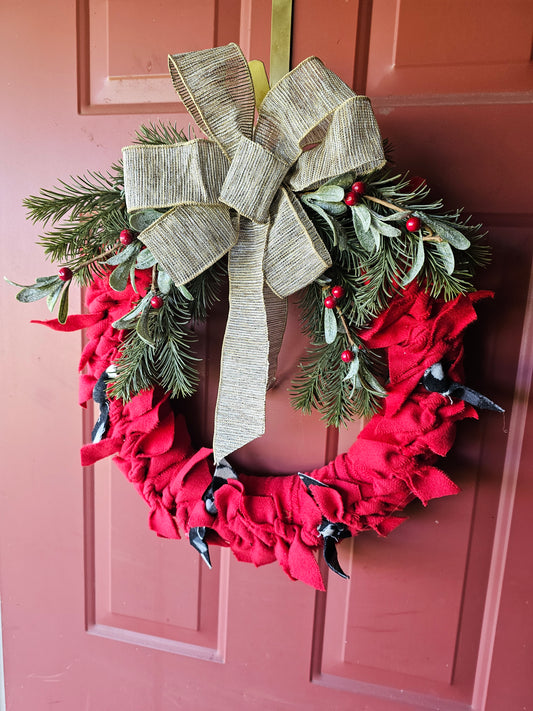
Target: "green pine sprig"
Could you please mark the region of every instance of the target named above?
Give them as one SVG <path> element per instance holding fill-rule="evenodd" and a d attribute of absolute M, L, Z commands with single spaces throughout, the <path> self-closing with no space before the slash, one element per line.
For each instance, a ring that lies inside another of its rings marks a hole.
<path fill-rule="evenodd" d="M 162 297 L 162 307 L 156 309 L 151 307 L 150 298 L 156 294 L 151 290 L 144 298 L 144 308 L 132 322 L 122 344 L 120 356 L 117 362 L 117 377 L 110 382 L 109 391 L 112 397 L 127 401 L 143 390 L 159 385 L 173 397 L 187 397 L 195 392 L 198 382 L 197 364 L 198 360 L 194 353 L 193 346 L 196 337 L 190 328 L 191 312 L 188 299 L 181 293 L 178 287 L 172 285 L 168 293 Z"/>
<path fill-rule="evenodd" d="M 414 184 L 408 174 L 393 174 L 387 167 L 365 176 L 349 173 L 332 179 L 316 190 L 301 196 L 304 207 L 331 254 L 332 265 L 321 278 L 306 288 L 300 298 L 302 328 L 310 337 L 313 344 L 302 364 L 292 388 L 293 406 L 306 412 L 316 408 L 329 425 L 347 422 L 354 416 L 370 416 L 378 409 L 385 394 L 379 378 L 383 365 L 374 352 L 356 349 L 357 334 L 390 305 L 392 299 L 415 281 L 432 296 L 449 300 L 474 290 L 473 280 L 476 270 L 489 262 L 490 252 L 480 226 L 463 217 L 461 210 L 445 211 L 442 200 L 433 200 L 425 180 Z M 341 335 L 336 336 L 331 314 L 324 311 L 324 297 L 332 285 L 341 285 L 345 292 L 340 306 L 336 309 L 342 322 Z M 338 361 L 345 347 L 352 350 L 354 357 L 345 376 L 346 366 Z M 331 333 L 324 332 L 324 321 L 329 322 Z M 352 188 L 355 182 L 360 193 L 356 195 Z M 350 192 L 355 197 L 346 199 Z"/>

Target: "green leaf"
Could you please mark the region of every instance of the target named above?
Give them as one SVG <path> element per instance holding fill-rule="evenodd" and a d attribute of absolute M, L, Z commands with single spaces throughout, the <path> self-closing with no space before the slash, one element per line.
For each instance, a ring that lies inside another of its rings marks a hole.
<path fill-rule="evenodd" d="M 140 252 L 137 258 L 135 268 L 141 270 L 146 269 L 151 267 L 158 262 L 156 259 L 148 248 L 146 248 Z"/>
<path fill-rule="evenodd" d="M 388 215 L 382 215 L 368 207 L 370 214 L 383 222 L 395 222 L 404 220 L 407 213 L 407 211 L 398 212 L 396 211 Z"/>
<path fill-rule="evenodd" d="M 143 310 L 140 317 L 137 322 L 136 327 L 136 331 L 139 336 L 146 344 L 150 346 L 155 347 L 155 342 L 150 330 L 149 323 L 149 319 L 151 311 L 149 303 Z"/>
<path fill-rule="evenodd" d="M 162 216 L 162 213 L 152 208 L 136 212 L 129 216 L 129 223 L 132 229 L 137 232 L 141 232 L 152 224 Z"/>
<path fill-rule="evenodd" d="M 372 233 L 364 228 L 361 218 L 356 206 L 352 206 L 352 220 L 356 236 L 364 249 L 369 253 L 370 253 L 374 250 L 375 244 Z"/>
<path fill-rule="evenodd" d="M 415 259 L 411 268 L 407 273 L 401 282 L 401 286 L 404 287 L 406 286 L 414 280 L 421 270 L 424 264 L 425 256 L 424 243 L 422 239 L 419 239 L 416 252 Z"/>
<path fill-rule="evenodd" d="M 450 245 L 448 242 L 435 242 L 434 244 L 435 248 L 438 253 L 443 266 L 446 273 L 451 276 L 453 274 L 455 267 L 455 259 L 452 247 Z"/>
<path fill-rule="evenodd" d="M 325 308 L 324 306 L 324 334 L 326 343 L 330 344 L 334 342 L 337 336 L 338 330 L 337 320 L 333 309 Z"/>
<path fill-rule="evenodd" d="M 46 297 L 55 287 L 55 284 L 51 284 L 40 287 L 38 286 L 30 286 L 24 288 L 16 294 L 16 299 L 23 303 L 28 303 L 36 301 Z"/>
<path fill-rule="evenodd" d="M 397 237 L 401 235 L 401 231 L 397 228 L 375 217 L 372 217 L 372 224 L 379 232 L 381 234 L 388 237 Z"/>
<path fill-rule="evenodd" d="M 109 284 L 114 291 L 121 291 L 125 290 L 129 282 L 131 266 L 135 264 L 136 256 L 134 255 L 127 261 L 122 263 L 115 267 L 109 278 Z"/>
<path fill-rule="evenodd" d="M 333 216 L 338 216 L 342 215 L 347 212 L 348 206 L 344 202 L 338 203 L 334 203 L 323 202 L 317 203 L 329 214 Z"/>
<path fill-rule="evenodd" d="M 49 292 L 47 296 L 47 306 L 52 313 L 63 287 L 63 283 L 58 283 L 53 291 Z"/>
<path fill-rule="evenodd" d="M 158 267 L 157 276 L 157 283 L 158 289 L 161 293 L 165 294 L 169 293 L 172 287 L 173 283 L 172 279 L 168 273 L 162 269 Z M 189 291 L 184 287 L 188 295 L 188 296 L 182 291 L 183 295 L 188 299 L 192 300 L 193 298 Z M 181 286 L 180 289 L 181 292 Z"/>
<path fill-rule="evenodd" d="M 142 243 L 136 239 L 135 241 L 128 245 L 122 250 L 111 257 L 104 263 L 109 265 L 114 266 L 121 264 L 130 259 L 133 255 L 138 253 L 142 247 Z"/>
<path fill-rule="evenodd" d="M 64 324 L 66 321 L 68 316 L 69 296 L 69 288 L 72 282 L 71 280 L 66 282 L 62 292 L 59 307 L 58 315 L 58 319 L 59 323 Z"/>
<path fill-rule="evenodd" d="M 374 394 L 380 397 L 385 397 L 387 393 L 383 387 L 371 372 L 369 371 L 363 374 L 361 369 L 358 374 L 359 379 L 362 387 Z"/>
<path fill-rule="evenodd" d="M 120 330 L 129 328 L 133 328 L 134 324 L 133 321 L 144 309 L 148 307 L 150 300 L 154 293 L 150 292 L 144 296 L 131 311 L 126 314 L 112 324 L 113 328 Z"/>
<path fill-rule="evenodd" d="M 371 225 L 370 229 L 370 233 L 373 237 L 376 250 L 379 251 L 381 246 L 381 236 L 379 230 L 373 225 Z"/>
<path fill-rule="evenodd" d="M 352 207 L 352 211 L 356 214 L 360 221 L 364 232 L 368 232 L 372 221 L 372 216 L 370 210 L 363 204 L 359 204 Z"/>
<path fill-rule="evenodd" d="M 339 176 L 335 177 L 329 180 L 324 184 L 328 186 L 330 185 L 339 186 L 345 189 L 351 187 L 355 180 L 356 176 L 355 172 L 349 172 Z"/>
<path fill-rule="evenodd" d="M 308 203 L 304 200 L 313 210 L 319 214 L 326 223 L 330 229 L 333 235 L 334 245 L 337 246 L 339 242 L 339 236 L 342 230 L 342 228 L 338 222 L 330 217 L 324 209 L 315 203 L 311 199 Z M 308 196 L 303 196 L 304 198 Z"/>
<path fill-rule="evenodd" d="M 187 300 L 192 301 L 194 300 L 194 297 L 185 285 L 180 285 L 179 284 L 178 289 L 180 292 Z"/>
<path fill-rule="evenodd" d="M 354 382 L 358 373 L 360 365 L 360 361 L 356 350 L 351 350 L 354 354 L 354 359 L 350 362 L 348 370 L 343 380 L 345 381 L 349 380 L 354 379 Z"/>
<path fill-rule="evenodd" d="M 7 276 L 4 276 L 4 280 L 11 285 L 20 288 L 29 288 L 36 285 L 25 285 L 14 282 L 6 277 Z"/>
<path fill-rule="evenodd" d="M 463 234 L 453 227 L 445 223 L 428 216 L 424 213 L 418 213 L 417 215 L 438 235 L 448 242 L 458 250 L 466 250 L 470 247 L 471 243 Z"/>
<path fill-rule="evenodd" d="M 308 193 L 307 197 L 314 200 L 322 201 L 332 203 L 338 203 L 344 201 L 344 189 L 338 185 L 323 185 L 312 193 Z"/>
<path fill-rule="evenodd" d="M 36 286 L 47 286 L 55 283 L 57 284 L 61 284 L 63 283 L 57 274 L 52 276 L 44 277 L 36 277 Z"/>
<path fill-rule="evenodd" d="M 133 291 L 138 294 L 139 293 L 137 288 L 136 281 L 136 266 L 135 262 L 132 262 L 130 267 L 129 278 Z"/>

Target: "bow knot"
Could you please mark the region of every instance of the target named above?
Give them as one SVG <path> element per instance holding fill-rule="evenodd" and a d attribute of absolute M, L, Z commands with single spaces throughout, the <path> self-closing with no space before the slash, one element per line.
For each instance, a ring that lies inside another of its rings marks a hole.
<path fill-rule="evenodd" d="M 362 175 L 384 164 L 381 138 L 367 97 L 357 96 L 315 57 L 309 58 L 278 82 L 263 99 L 254 129 L 254 90 L 246 61 L 236 44 L 168 57 L 173 83 L 186 108 L 209 138 L 162 146 L 128 146 L 123 151 L 126 203 L 130 214 L 151 208 L 168 210 L 138 235 L 177 285 L 185 284 L 227 253 L 230 288 L 230 307 L 224 340 L 215 423 L 214 452 L 216 461 L 264 433 L 265 388 L 273 376 L 286 318 L 285 297 L 310 284 L 332 264 L 329 253 L 293 191 L 311 189 L 335 176 L 354 170 Z"/>
<path fill-rule="evenodd" d="M 290 167 L 275 155 L 264 148 L 258 143 L 243 136 L 240 141 L 236 152 L 232 160 L 220 193 L 220 200 L 229 207 L 233 208 L 241 215 L 260 224 L 268 223 L 270 206 Z"/>

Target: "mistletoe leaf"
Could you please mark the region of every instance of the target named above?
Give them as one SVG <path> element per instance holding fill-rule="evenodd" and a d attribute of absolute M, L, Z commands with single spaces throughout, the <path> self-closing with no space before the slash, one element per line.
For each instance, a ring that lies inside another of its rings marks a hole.
<path fill-rule="evenodd" d="M 152 224 L 165 213 L 163 213 L 151 208 L 136 212 L 129 216 L 129 223 L 132 229 L 137 232 L 141 232 Z"/>
<path fill-rule="evenodd" d="M 125 248 L 114 255 L 105 262 L 106 265 L 116 266 L 130 259 L 133 255 L 138 253 L 141 248 L 142 244 L 137 240 L 134 241 L 125 247 Z"/>
<path fill-rule="evenodd" d="M 467 250 L 471 245 L 470 241 L 459 231 L 445 222 L 438 220 L 421 213 L 420 215 L 422 220 L 439 236 L 458 250 Z"/>
<path fill-rule="evenodd" d="M 307 197 L 313 200 L 316 200 L 320 202 L 339 203 L 343 201 L 344 197 L 344 189 L 338 185 L 323 185 L 312 193 L 308 193 Z"/>
<path fill-rule="evenodd" d="M 351 171 L 342 175 L 329 179 L 324 185 L 328 186 L 331 185 L 339 186 L 345 189 L 350 187 L 354 182 L 357 174 Z"/>
<path fill-rule="evenodd" d="M 398 212 L 396 211 L 388 215 L 383 215 L 378 213 L 370 208 L 367 208 L 371 214 L 373 216 L 383 222 L 394 222 L 401 221 L 405 219 L 405 215 L 408 214 L 407 211 Z"/>
<path fill-rule="evenodd" d="M 334 311 L 334 309 L 324 308 L 324 335 L 326 343 L 330 344 L 334 342 L 337 336 L 338 330 L 337 320 Z"/>
<path fill-rule="evenodd" d="M 138 294 L 139 293 L 137 288 L 136 281 L 136 266 L 135 262 L 132 262 L 130 267 L 129 278 L 133 291 Z"/>
<path fill-rule="evenodd" d="M 455 259 L 452 247 L 450 245 L 448 242 L 442 241 L 444 242 L 435 242 L 435 248 L 438 253 L 443 266 L 446 273 L 451 276 L 453 274 L 455 267 Z"/>
<path fill-rule="evenodd" d="M 140 252 L 136 260 L 135 268 L 141 270 L 146 269 L 151 267 L 158 263 L 156 259 L 148 248 L 146 248 Z"/>
<path fill-rule="evenodd" d="M 373 252 L 375 247 L 375 242 L 373 234 L 368 230 L 364 229 L 364 226 L 361 220 L 361 216 L 358 211 L 358 207 L 352 205 L 352 220 L 356 236 L 363 248 L 369 253 Z"/>
<path fill-rule="evenodd" d="M 63 283 L 58 283 L 53 290 L 48 293 L 47 298 L 47 304 L 48 308 L 52 313 L 63 287 Z"/>
<path fill-rule="evenodd" d="M 388 237 L 397 237 L 401 235 L 401 230 L 373 216 L 372 217 L 372 224 L 378 231 L 381 234 Z"/>
<path fill-rule="evenodd" d="M 419 239 L 418 242 L 417 249 L 414 261 L 412 266 L 403 279 L 400 286 L 405 287 L 415 279 L 421 270 L 424 264 L 425 256 L 424 243 L 422 239 Z"/>
<path fill-rule="evenodd" d="M 355 385 L 355 379 L 358 373 L 360 365 L 360 361 L 358 355 L 356 351 L 352 351 L 354 354 L 354 359 L 350 362 L 348 370 L 343 380 L 345 381 L 353 379 Z"/>
<path fill-rule="evenodd" d="M 143 309 L 141 315 L 136 324 L 136 331 L 141 340 L 151 347 L 155 347 L 155 342 L 149 327 L 149 318 L 151 310 L 148 302 Z M 152 293 L 149 294 L 152 296 Z"/>
<path fill-rule="evenodd" d="M 372 220 L 372 215 L 369 209 L 363 204 L 359 204 L 352 207 L 352 212 L 356 214 L 360 221 L 362 228 L 365 233 L 369 231 Z"/>
<path fill-rule="evenodd" d="M 339 237 L 342 231 L 342 228 L 338 222 L 330 217 L 323 207 L 312 200 L 308 200 L 309 196 L 307 195 L 302 196 L 302 200 L 320 216 L 324 220 L 331 231 L 333 236 L 333 242 L 336 247 L 339 243 Z M 345 204 L 343 208 L 347 208 Z"/>
<path fill-rule="evenodd" d="M 126 289 L 130 278 L 130 270 L 133 265 L 135 265 L 136 255 L 133 255 L 129 260 L 122 263 L 115 267 L 109 278 L 109 286 L 115 291 L 122 291 Z"/>
<path fill-rule="evenodd" d="M 158 289 L 161 293 L 165 294 L 169 293 L 172 287 L 173 283 L 172 279 L 168 273 L 162 269 L 158 267 L 157 274 L 157 283 Z M 192 294 L 191 297 L 192 300 Z"/>
<path fill-rule="evenodd" d="M 4 280 L 11 285 L 20 288 L 29 288 L 36 285 L 25 285 L 17 283 L 9 279 L 5 276 L 4 275 Z"/>
<path fill-rule="evenodd" d="M 40 287 L 42 286 L 46 286 L 54 284 L 62 284 L 62 283 L 58 275 L 52 275 L 54 276 L 42 277 L 36 277 L 36 286 Z"/>
<path fill-rule="evenodd" d="M 22 303 L 30 303 L 41 299 L 47 297 L 49 293 L 55 289 L 55 281 L 54 283 L 41 286 L 35 285 L 25 287 L 16 294 L 16 299 Z"/>
<path fill-rule="evenodd" d="M 134 327 L 134 320 L 148 305 L 153 294 L 149 292 L 139 301 L 133 309 L 112 324 L 114 329 L 121 330 Z"/>
<path fill-rule="evenodd" d="M 179 284 L 178 289 L 184 298 L 190 301 L 194 301 L 194 297 L 185 285 L 180 285 Z"/>
<path fill-rule="evenodd" d="M 70 280 L 66 282 L 62 292 L 59 307 L 58 315 L 58 319 L 59 323 L 64 324 L 66 321 L 68 316 L 69 296 L 69 289 L 72 282 Z"/>
<path fill-rule="evenodd" d="M 370 371 L 367 371 L 363 374 L 362 370 L 360 370 L 357 376 L 359 380 L 360 386 L 364 388 L 368 391 L 380 397 L 385 397 L 387 394 L 384 388 Z"/>
<path fill-rule="evenodd" d="M 370 234 L 372 237 L 374 241 L 375 248 L 378 252 L 379 251 L 381 247 L 381 236 L 379 230 L 373 225 L 371 225 L 370 230 Z"/>

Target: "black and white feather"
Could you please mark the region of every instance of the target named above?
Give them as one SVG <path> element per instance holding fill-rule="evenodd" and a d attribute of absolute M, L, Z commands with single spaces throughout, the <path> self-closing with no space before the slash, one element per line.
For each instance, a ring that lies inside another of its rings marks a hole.
<path fill-rule="evenodd" d="M 452 399 L 460 399 L 470 404 L 479 409 L 485 409 L 503 413 L 504 409 L 485 396 L 474 390 L 461 384 L 454 382 L 445 372 L 442 362 L 438 362 L 427 368 L 422 379 L 422 383 L 427 390 L 431 392 L 437 392 Z"/>
<path fill-rule="evenodd" d="M 93 389 L 93 399 L 95 403 L 99 405 L 100 412 L 97 420 L 92 430 L 91 437 L 92 443 L 100 442 L 105 436 L 109 427 L 109 401 L 107 397 L 107 385 L 110 380 L 116 377 L 117 373 L 116 365 L 112 364 L 101 375 L 97 381 Z"/>

